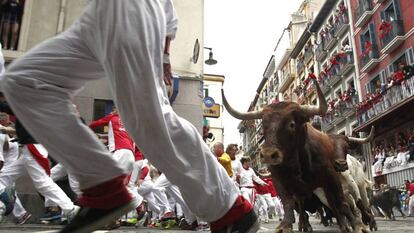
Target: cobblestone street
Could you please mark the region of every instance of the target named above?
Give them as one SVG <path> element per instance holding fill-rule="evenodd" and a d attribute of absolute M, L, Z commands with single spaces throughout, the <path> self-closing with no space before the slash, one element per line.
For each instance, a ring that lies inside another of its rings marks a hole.
<path fill-rule="evenodd" d="M 414 217 L 410 217 L 405 219 L 399 218 L 395 221 L 384 220 L 377 217 L 378 229 L 377 233 L 405 233 L 414 232 Z M 46 233 L 51 233 L 58 232 L 60 227 L 58 226 L 32 225 L 28 224 L 23 226 L 18 226 L 11 224 L 0 225 L 0 232 L 23 232 Z M 186 232 L 192 232 L 190 231 L 184 231 L 177 229 L 169 230 L 153 229 L 143 228 L 125 227 L 121 227 L 120 229 L 109 231 L 97 231 L 94 233 L 103 233 L 107 232 L 116 233 L 127 233 L 140 232 L 144 233 L 165 232 L 173 233 Z M 323 225 L 319 224 L 317 219 L 311 218 L 311 223 L 315 232 L 330 233 L 339 232 L 337 227 L 324 227 Z M 260 233 L 269 233 L 273 232 L 277 224 L 277 220 L 271 220 L 271 223 L 263 223 L 259 232 Z M 295 230 L 297 233 L 297 225 L 295 225 Z M 205 230 L 202 232 L 210 232 Z"/>

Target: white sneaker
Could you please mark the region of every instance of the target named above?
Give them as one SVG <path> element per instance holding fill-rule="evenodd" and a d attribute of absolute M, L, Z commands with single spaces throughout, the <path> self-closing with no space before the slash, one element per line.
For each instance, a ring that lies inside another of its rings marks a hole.
<path fill-rule="evenodd" d="M 67 221 L 67 223 L 70 223 L 71 221 L 75 216 L 78 212 L 80 208 L 79 206 L 74 205 L 73 209 L 67 212 L 62 214 L 62 222 Z"/>

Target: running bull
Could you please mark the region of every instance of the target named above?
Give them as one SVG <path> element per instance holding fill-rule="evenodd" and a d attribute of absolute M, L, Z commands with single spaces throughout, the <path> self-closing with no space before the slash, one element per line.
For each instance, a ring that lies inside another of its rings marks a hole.
<path fill-rule="evenodd" d="M 262 110 L 243 113 L 234 110 L 228 103 L 222 90 L 223 103 L 227 110 L 233 117 L 243 120 L 252 120 L 261 119 L 265 141 L 261 148 L 260 158 L 270 166 L 272 176 L 283 203 L 285 212 L 284 218 L 277 228 L 277 232 L 291 232 L 294 221 L 294 214 L 295 200 L 299 205 L 299 230 L 313 231 L 305 216 L 303 200 L 311 195 L 315 189 L 321 188 L 326 195 L 327 202 L 338 222 L 342 232 L 351 232 L 349 225 L 357 232 L 365 232 L 359 228 L 354 215 L 345 197 L 341 184 L 338 168 L 344 169 L 346 162 L 346 141 L 336 139 L 316 129 L 309 123 L 309 119 L 316 115 L 324 115 L 327 110 L 327 104 L 320 88 L 316 83 L 319 105 L 300 105 L 294 102 L 283 102 L 275 103 L 265 106 Z"/>

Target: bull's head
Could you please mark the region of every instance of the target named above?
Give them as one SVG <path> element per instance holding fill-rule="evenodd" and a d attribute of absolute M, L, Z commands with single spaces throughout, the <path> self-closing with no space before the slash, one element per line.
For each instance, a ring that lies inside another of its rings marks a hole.
<path fill-rule="evenodd" d="M 273 165 L 277 165 L 282 163 L 286 155 L 291 153 L 296 150 L 298 146 L 303 145 L 306 138 L 306 129 L 305 125 L 309 118 L 318 115 L 324 115 L 327 110 L 327 104 L 325 99 L 319 86 L 316 83 L 316 88 L 320 105 L 300 105 L 294 102 L 283 102 L 271 104 L 258 111 L 242 113 L 235 110 L 229 105 L 222 90 L 223 103 L 229 113 L 234 117 L 241 120 L 249 120 L 262 119 L 263 132 L 265 141 L 261 149 L 260 155 L 263 162 Z"/>

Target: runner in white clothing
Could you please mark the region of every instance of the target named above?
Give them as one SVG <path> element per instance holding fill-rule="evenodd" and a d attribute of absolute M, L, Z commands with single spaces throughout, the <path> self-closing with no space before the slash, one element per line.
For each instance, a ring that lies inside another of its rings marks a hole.
<path fill-rule="evenodd" d="M 8 67 L 0 82 L 0 86 L 17 116 L 33 136 L 72 174 L 78 179 L 82 193 L 80 200 L 82 207 L 77 216 L 60 232 L 91 232 L 128 211 L 136 208 L 138 204 L 128 191 L 124 184 L 128 173 L 111 156 L 93 134 L 75 115 L 71 100 L 87 82 L 107 77 L 117 107 L 126 129 L 152 164 L 164 172 L 170 181 L 179 187 L 183 196 L 190 208 L 197 216 L 210 222 L 213 233 L 226 231 L 255 232 L 259 229 L 259 222 L 250 204 L 239 196 L 237 188 L 203 141 L 197 129 L 187 121 L 179 117 L 173 110 L 166 95 L 163 79 L 163 57 L 166 28 L 165 14 L 159 1 L 149 0 L 92 0 L 87 6 L 80 18 L 66 31 L 40 44 L 14 61 Z"/>
<path fill-rule="evenodd" d="M 242 170 L 241 168 L 240 173 L 237 179 L 238 179 L 240 187 L 241 193 L 245 199 L 250 201 L 249 202 L 253 205 L 254 205 L 256 192 L 255 193 L 254 185 L 253 181 L 254 181 L 260 185 L 265 186 L 267 186 L 266 182 L 259 178 L 254 171 L 250 166 L 251 160 L 249 157 L 243 157 L 240 161 L 242 165 Z"/>

